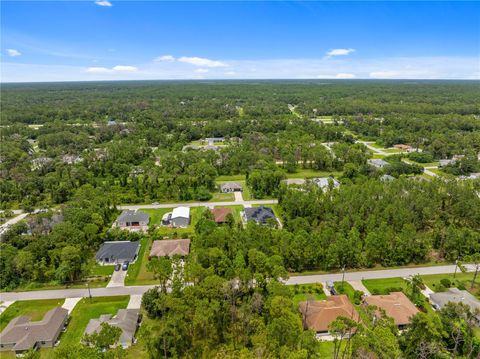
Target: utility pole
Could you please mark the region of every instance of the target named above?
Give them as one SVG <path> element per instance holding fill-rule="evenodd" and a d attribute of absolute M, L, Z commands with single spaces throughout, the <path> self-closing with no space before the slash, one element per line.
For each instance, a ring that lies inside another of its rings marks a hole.
<path fill-rule="evenodd" d="M 342 290 L 344 286 L 345 268 L 345 264 L 342 268 Z"/>
<path fill-rule="evenodd" d="M 89 283 L 87 280 L 86 287 L 87 285 L 89 295 L 90 303 L 92 302 L 92 297 L 90 289 Z"/>
<path fill-rule="evenodd" d="M 458 266 L 458 259 L 456 259 L 455 262 L 455 269 L 453 278 L 457 277 L 456 276 L 456 274 Z"/>

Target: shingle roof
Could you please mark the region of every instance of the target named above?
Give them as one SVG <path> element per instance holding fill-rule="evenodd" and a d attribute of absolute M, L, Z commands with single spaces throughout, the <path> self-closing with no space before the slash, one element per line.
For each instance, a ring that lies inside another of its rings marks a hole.
<path fill-rule="evenodd" d="M 189 218 L 190 216 L 190 208 L 188 207 L 178 207 L 173 209 L 171 219 L 178 218 L 178 217 Z"/>
<path fill-rule="evenodd" d="M 68 310 L 60 307 L 56 307 L 47 312 L 41 321 L 31 322 L 29 317 L 23 316 L 18 317 L 12 320 L 0 334 L 0 343 L 4 345 L 7 344 L 15 344 L 13 350 L 18 351 L 22 351 L 30 349 L 38 342 L 45 341 L 55 341 L 57 333 L 63 324 L 68 315 Z"/>
<path fill-rule="evenodd" d="M 269 218 L 276 220 L 276 217 L 271 207 L 260 206 L 260 207 L 245 208 L 244 211 L 247 221 L 254 220 L 259 223 L 265 224 Z"/>
<path fill-rule="evenodd" d="M 224 223 L 226 220 L 227 215 L 232 213 L 232 208 L 220 207 L 219 208 L 215 208 L 211 209 L 210 210 L 214 217 L 215 222 L 220 223 Z"/>
<path fill-rule="evenodd" d="M 459 303 L 463 303 L 469 306 L 473 312 L 476 308 L 480 309 L 480 301 L 467 291 L 465 290 L 460 290 L 456 288 L 451 288 L 447 290 L 449 291 L 434 293 L 430 294 L 430 298 L 433 303 L 437 304 L 441 308 L 449 302 Z"/>
<path fill-rule="evenodd" d="M 242 187 L 240 183 L 234 182 L 228 182 L 220 185 L 221 189 L 227 189 L 225 188 L 234 189 L 242 189 Z"/>
<path fill-rule="evenodd" d="M 369 305 L 373 305 L 385 310 L 386 315 L 392 318 L 397 326 L 402 325 L 410 324 L 412 317 L 420 311 L 416 307 L 406 296 L 403 292 L 393 292 L 388 295 L 378 295 L 368 296 L 364 299 L 365 303 Z"/>
<path fill-rule="evenodd" d="M 110 315 L 102 315 L 97 319 L 91 319 L 88 324 L 85 333 L 90 335 L 95 332 L 99 332 L 101 329 L 101 324 L 105 322 L 113 326 L 120 328 L 122 332 L 119 339 L 119 343 L 123 345 L 128 345 L 132 343 L 138 325 L 139 311 L 136 309 L 119 309 L 115 318 Z"/>
<path fill-rule="evenodd" d="M 320 188 L 323 190 L 324 190 L 330 187 L 329 186 L 330 181 L 334 182 L 333 183 L 333 187 L 336 188 L 340 186 L 340 184 L 335 178 L 331 177 L 321 177 L 319 178 L 313 178 L 312 181 L 314 183 Z"/>
<path fill-rule="evenodd" d="M 389 163 L 382 159 L 370 159 L 366 162 L 371 165 L 375 167 L 382 168 L 388 165 Z"/>
<path fill-rule="evenodd" d="M 308 329 L 311 329 L 317 332 L 327 332 L 330 324 L 331 323 L 341 316 L 353 319 L 358 322 L 360 321 L 359 315 L 346 295 L 328 296 L 326 300 L 318 301 L 307 301 L 299 303 L 300 310 L 305 319 L 305 324 Z"/>
<path fill-rule="evenodd" d="M 149 220 L 149 216 L 147 213 L 137 210 L 138 211 L 132 210 L 124 210 L 117 219 L 117 222 L 148 222 Z"/>
<path fill-rule="evenodd" d="M 111 241 L 107 242 L 104 242 L 96 254 L 97 261 L 107 258 L 114 260 L 119 259 L 129 259 L 133 261 L 139 249 L 139 242 L 123 241 Z"/>
<path fill-rule="evenodd" d="M 150 257 L 157 256 L 171 256 L 178 255 L 185 256 L 189 254 L 190 244 L 190 239 L 177 239 L 175 240 L 157 240 L 153 241 L 152 246 L 150 252 Z"/>

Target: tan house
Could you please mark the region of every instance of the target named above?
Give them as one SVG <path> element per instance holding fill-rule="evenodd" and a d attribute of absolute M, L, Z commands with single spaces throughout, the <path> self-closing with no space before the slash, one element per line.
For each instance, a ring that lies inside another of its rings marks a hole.
<path fill-rule="evenodd" d="M 326 300 L 307 301 L 299 303 L 300 311 L 302 313 L 305 330 L 306 329 L 314 330 L 318 335 L 327 335 L 328 333 L 329 325 L 339 317 L 341 316 L 349 318 L 358 322 L 360 322 L 359 314 L 358 313 L 346 295 L 336 295 L 328 297 Z"/>
<path fill-rule="evenodd" d="M 210 209 L 211 212 L 214 218 L 214 220 L 216 223 L 221 224 L 226 222 L 226 219 L 229 214 L 232 214 L 232 209 L 223 207 L 224 208 L 216 208 Z"/>
<path fill-rule="evenodd" d="M 176 255 L 183 257 L 187 256 L 189 254 L 190 246 L 190 239 L 177 239 L 173 240 L 157 240 L 153 241 L 151 249 L 148 257 L 172 257 Z"/>
<path fill-rule="evenodd" d="M 375 306 L 384 310 L 386 315 L 393 318 L 395 325 L 401 328 L 405 327 L 411 323 L 411 318 L 419 312 L 415 305 L 411 302 L 403 292 L 393 292 L 387 295 L 374 295 L 365 297 L 364 302 L 367 305 Z"/>
<path fill-rule="evenodd" d="M 0 334 L 0 351 L 14 351 L 17 355 L 32 349 L 35 350 L 44 347 L 53 347 L 66 324 L 68 319 L 68 311 L 62 307 L 57 307 L 47 312 L 41 321 L 31 322 L 29 317 L 25 316 L 18 317 L 10 321 L 10 322 Z"/>

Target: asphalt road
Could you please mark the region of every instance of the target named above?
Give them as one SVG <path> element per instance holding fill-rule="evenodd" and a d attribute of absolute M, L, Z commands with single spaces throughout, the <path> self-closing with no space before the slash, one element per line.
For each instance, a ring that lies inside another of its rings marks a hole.
<path fill-rule="evenodd" d="M 417 274 L 424 275 L 436 274 L 453 273 L 455 269 L 454 265 L 408 268 L 366 271 L 352 272 L 345 272 L 345 281 L 351 280 L 374 279 L 400 277 L 406 277 Z M 89 292 L 87 288 L 82 288 L 78 289 L 43 290 L 39 291 L 0 293 L 0 301 L 7 302 L 21 300 L 48 299 L 63 298 L 89 297 Z M 149 289 L 154 287 L 152 284 L 145 286 L 112 287 L 106 288 L 94 288 L 90 289 L 92 297 L 106 296 L 129 295 L 139 295 L 144 293 Z M 287 279 L 286 284 L 290 285 L 299 284 L 306 284 L 319 282 L 323 283 L 329 280 L 338 281 L 342 281 L 342 273 L 333 273 L 331 274 L 296 276 Z M 467 266 L 468 271 L 473 271 L 473 266 Z"/>
<path fill-rule="evenodd" d="M 141 209 L 153 209 L 170 208 L 174 208 L 179 206 L 192 207 L 205 207 L 220 206 L 243 205 L 266 204 L 275 204 L 279 202 L 275 199 L 271 199 L 267 200 L 263 200 L 241 201 L 213 202 L 200 202 L 182 203 L 156 204 L 134 205 L 121 205 L 116 207 L 121 210 L 126 209 L 134 210 Z"/>

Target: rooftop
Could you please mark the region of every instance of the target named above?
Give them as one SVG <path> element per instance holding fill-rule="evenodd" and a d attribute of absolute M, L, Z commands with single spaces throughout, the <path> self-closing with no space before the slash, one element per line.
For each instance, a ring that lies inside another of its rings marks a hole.
<path fill-rule="evenodd" d="M 246 208 L 245 207 L 244 211 L 246 218 L 247 221 L 254 220 L 259 223 L 265 224 L 269 218 L 276 220 L 276 217 L 274 213 L 272 208 L 263 206 L 258 207 Z"/>
<path fill-rule="evenodd" d="M 176 239 L 174 240 L 157 240 L 153 241 L 149 256 L 152 257 L 157 256 L 168 256 L 170 257 L 176 255 L 185 256 L 189 254 L 190 244 L 190 239 Z"/>
<path fill-rule="evenodd" d="M 137 210 L 123 210 L 119 217 L 117 218 L 117 222 L 148 222 L 149 220 L 149 216 L 147 213 Z"/>
<path fill-rule="evenodd" d="M 189 218 L 190 216 L 190 208 L 188 207 L 178 207 L 173 209 L 171 218 L 176 218 L 180 217 Z"/>
<path fill-rule="evenodd" d="M 117 259 L 125 259 L 130 258 L 133 260 L 138 252 L 139 246 L 139 242 L 123 241 L 107 241 L 102 244 L 96 255 L 97 262 L 106 258 L 112 259 L 114 261 Z"/>
<path fill-rule="evenodd" d="M 373 305 L 385 310 L 386 315 L 392 318 L 397 326 L 410 324 L 412 317 L 420 311 L 416 307 L 406 296 L 403 292 L 393 292 L 387 295 L 377 295 L 369 296 L 365 297 L 364 302 L 368 305 Z"/>
<path fill-rule="evenodd" d="M 480 309 L 480 301 L 467 291 L 465 290 L 460 290 L 456 288 L 451 288 L 447 290 L 449 291 L 434 293 L 430 294 L 430 298 L 432 302 L 436 304 L 441 308 L 447 304 L 448 302 L 461 303 L 468 305 L 473 312 L 476 309 Z"/>
<path fill-rule="evenodd" d="M 122 332 L 119 339 L 120 344 L 125 347 L 131 344 L 133 340 L 138 324 L 139 313 L 137 309 L 121 309 L 117 311 L 117 315 L 113 317 L 110 314 L 102 315 L 97 319 L 91 319 L 88 324 L 85 333 L 90 335 L 101 330 L 101 324 L 105 322 L 113 326 L 120 328 Z"/>
<path fill-rule="evenodd" d="M 220 207 L 219 208 L 215 208 L 211 209 L 210 210 L 214 217 L 215 222 L 218 223 L 224 223 L 226 220 L 227 215 L 232 213 L 232 208 Z"/>

